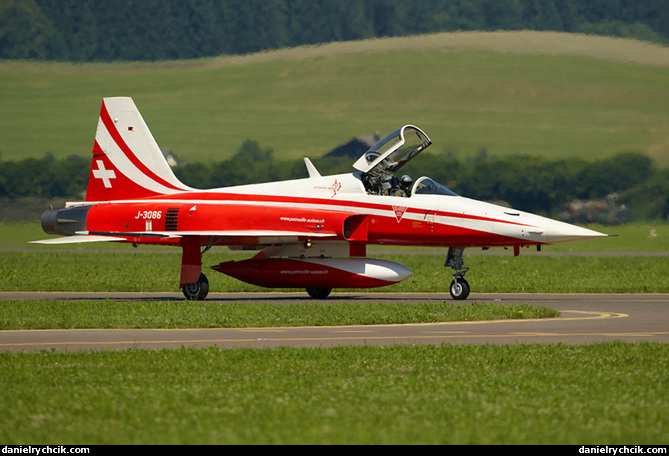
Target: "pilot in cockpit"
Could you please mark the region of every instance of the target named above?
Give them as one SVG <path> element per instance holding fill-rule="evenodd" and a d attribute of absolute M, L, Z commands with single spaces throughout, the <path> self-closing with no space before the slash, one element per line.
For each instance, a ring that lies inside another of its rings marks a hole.
<path fill-rule="evenodd" d="M 407 197 L 410 197 L 413 183 L 411 176 L 407 175 L 403 175 L 400 180 L 400 185 Z"/>
<path fill-rule="evenodd" d="M 413 182 L 412 178 L 408 175 L 403 175 L 399 180 L 394 176 L 390 179 L 390 183 L 391 189 L 389 193 L 391 196 L 410 197 L 411 195 L 411 190 Z"/>
<path fill-rule="evenodd" d="M 397 171 L 423 150 L 431 145 L 430 139 L 417 127 L 410 125 L 405 125 L 379 141 L 356 161 L 354 168 L 362 172 L 361 179 L 367 193 L 371 195 L 411 197 L 413 182 L 410 176 L 406 175 L 399 179 L 393 174 Z"/>

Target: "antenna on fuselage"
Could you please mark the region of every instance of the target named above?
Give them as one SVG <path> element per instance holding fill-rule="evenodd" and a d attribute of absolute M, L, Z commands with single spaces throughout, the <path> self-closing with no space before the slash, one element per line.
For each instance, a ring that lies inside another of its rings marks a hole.
<path fill-rule="evenodd" d="M 305 157 L 304 159 L 307 170 L 310 178 L 319 177 L 321 177 L 321 175 L 310 160 L 309 159 Z"/>

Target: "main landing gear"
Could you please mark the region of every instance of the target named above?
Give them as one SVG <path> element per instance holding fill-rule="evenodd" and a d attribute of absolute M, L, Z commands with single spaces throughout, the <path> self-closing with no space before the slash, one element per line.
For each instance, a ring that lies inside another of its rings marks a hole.
<path fill-rule="evenodd" d="M 306 288 L 306 292 L 308 293 L 311 298 L 318 299 L 324 299 L 328 297 L 332 290 L 332 288 Z"/>
<path fill-rule="evenodd" d="M 464 262 L 463 257 L 464 251 L 464 247 L 449 247 L 445 267 L 451 267 L 455 272 L 453 275 L 454 279 L 451 283 L 449 288 L 450 294 L 454 300 L 465 300 L 468 296 L 470 292 L 470 284 L 464 279 L 464 275 L 469 271 L 469 268 L 463 268 Z"/>
<path fill-rule="evenodd" d="M 199 236 L 185 236 L 181 239 L 182 253 L 182 257 L 180 286 L 184 295 L 187 300 L 204 300 L 209 292 L 209 283 L 207 278 L 202 272 L 202 254 L 211 248 L 214 243 L 210 241 L 204 251 L 200 252 L 200 240 Z"/>
<path fill-rule="evenodd" d="M 182 287 L 182 291 L 184 295 L 187 300 L 204 300 L 209 292 L 209 283 L 207 277 L 201 273 L 199 277 L 197 282 L 193 284 L 187 284 Z"/>

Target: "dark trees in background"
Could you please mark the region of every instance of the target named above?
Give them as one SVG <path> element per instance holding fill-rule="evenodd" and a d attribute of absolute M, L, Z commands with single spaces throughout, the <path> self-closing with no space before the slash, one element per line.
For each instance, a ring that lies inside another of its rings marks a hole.
<path fill-rule="evenodd" d="M 663 0 L 390 0 L 28 0 L 0 0 L 0 59 L 28 59 L 84 62 L 186 59 L 227 54 L 241 54 L 300 45 L 460 30 L 550 30 L 628 37 L 668 44 L 669 40 L 669 10 Z"/>

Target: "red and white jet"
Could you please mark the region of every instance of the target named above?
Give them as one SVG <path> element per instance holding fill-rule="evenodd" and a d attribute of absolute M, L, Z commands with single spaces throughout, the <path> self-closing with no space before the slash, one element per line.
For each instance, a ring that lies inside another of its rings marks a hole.
<path fill-rule="evenodd" d="M 202 255 L 217 245 L 233 249 L 258 251 L 250 260 L 223 262 L 210 268 L 249 283 L 274 288 L 305 288 L 313 298 L 326 298 L 333 288 L 373 288 L 400 282 L 413 274 L 408 268 L 394 262 L 366 257 L 366 245 L 448 247 L 446 265 L 454 270 L 449 292 L 455 300 L 466 299 L 471 288 L 464 278 L 463 253 L 465 248 L 512 247 L 517 256 L 521 247 L 560 243 L 604 236 L 598 232 L 524 212 L 462 197 L 426 176 L 412 181 L 409 176 L 395 177 L 401 167 L 431 144 L 427 135 L 415 126 L 406 125 L 382 139 L 354 163 L 355 173 L 322 177 L 310 161 L 305 157 L 309 178 L 206 190 L 191 189 L 175 177 L 131 98 L 105 98 L 102 103 L 85 201 L 66 203 L 65 208 L 46 210 L 41 219 L 45 233 L 67 236 L 35 242 L 45 244 L 58 244 L 105 241 L 145 244 L 174 245 L 182 248 L 180 287 L 187 299 L 205 299 L 210 288 L 202 269 Z"/>

